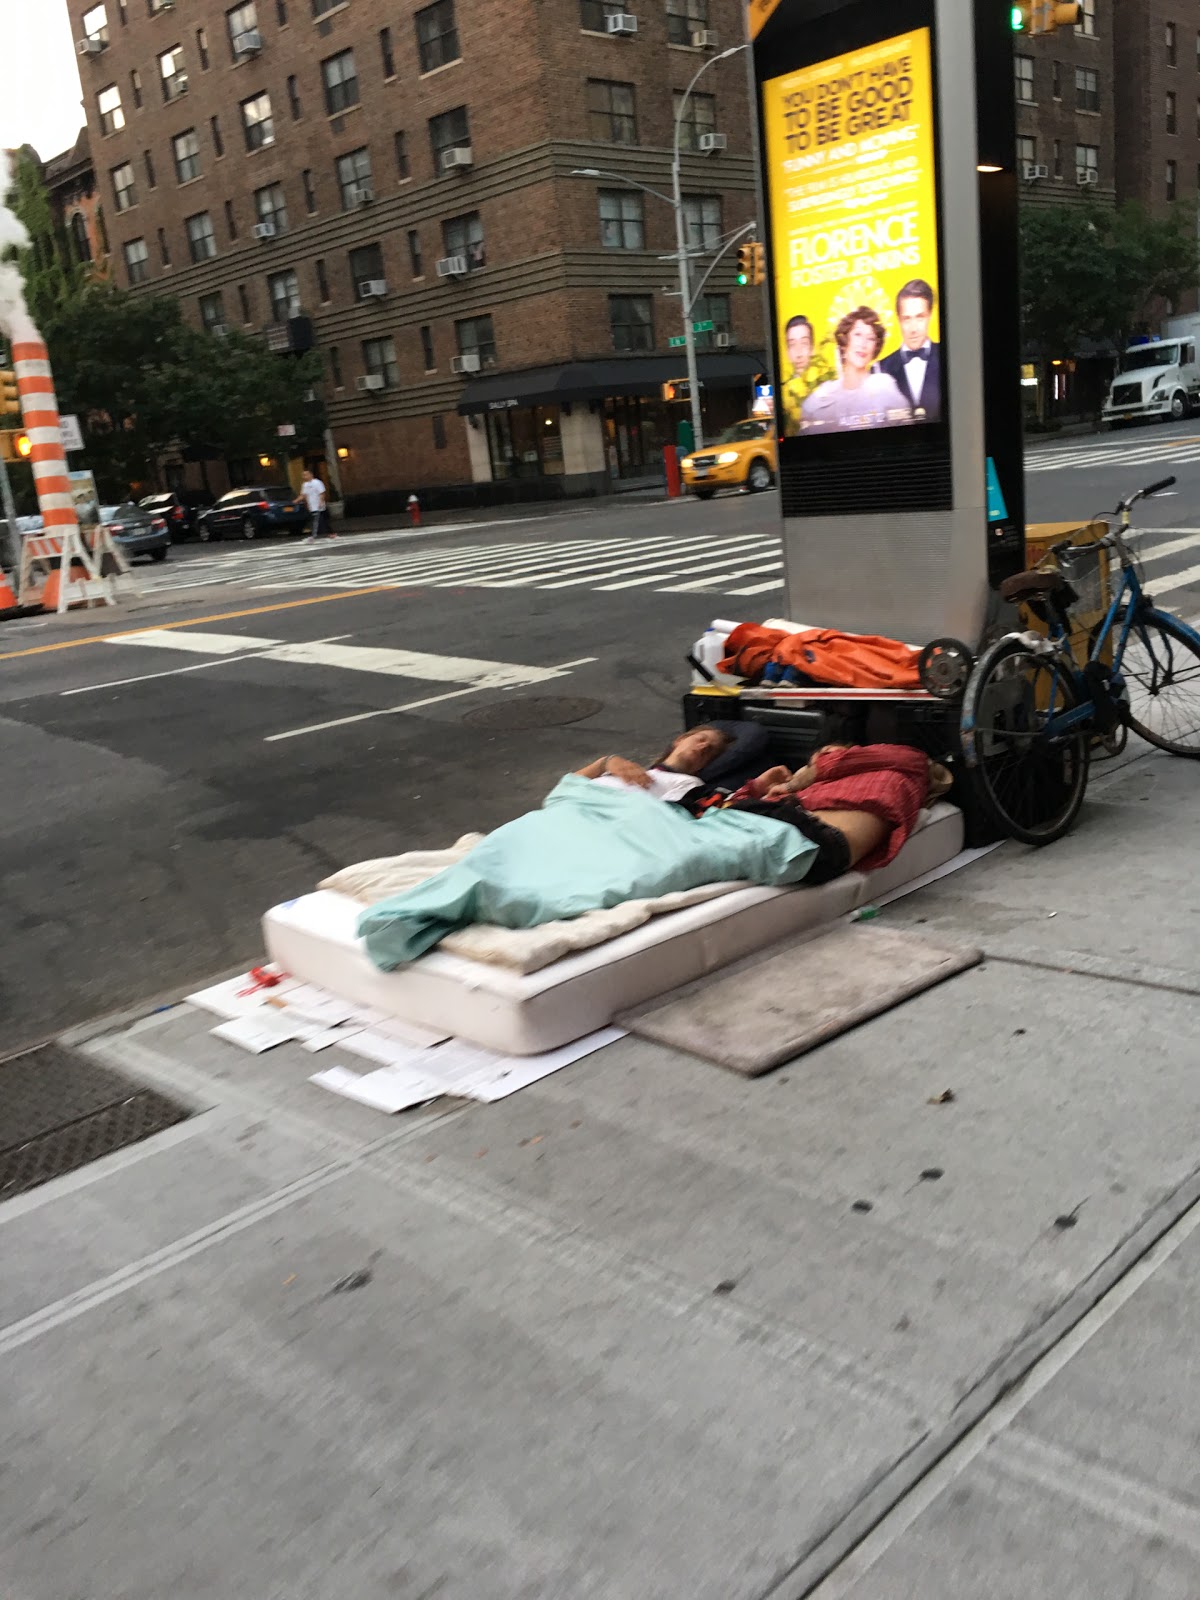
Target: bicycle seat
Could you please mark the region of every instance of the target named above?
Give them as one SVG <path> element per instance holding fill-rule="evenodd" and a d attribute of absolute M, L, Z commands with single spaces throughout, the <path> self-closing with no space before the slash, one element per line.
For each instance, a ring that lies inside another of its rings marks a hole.
<path fill-rule="evenodd" d="M 1041 596 L 1048 596 L 1069 587 L 1068 581 L 1059 571 L 1024 571 L 1003 581 L 1000 586 L 1001 597 L 1008 601 L 1019 603 Z"/>

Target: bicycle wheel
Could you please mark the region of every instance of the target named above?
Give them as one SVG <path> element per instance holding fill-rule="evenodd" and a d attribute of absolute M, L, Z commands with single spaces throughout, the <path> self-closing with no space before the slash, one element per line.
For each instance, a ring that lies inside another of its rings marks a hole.
<path fill-rule="evenodd" d="M 1170 753 L 1200 759 L 1200 647 L 1189 631 L 1170 615 L 1147 607 L 1141 612 L 1130 633 L 1120 670 L 1126 681 L 1130 703 L 1130 724 L 1135 732 L 1151 744 Z"/>
<path fill-rule="evenodd" d="M 1034 654 L 1018 640 L 1007 640 L 983 658 L 968 689 L 964 711 L 964 730 L 973 746 L 979 793 L 999 829 L 1020 841 L 1038 847 L 1062 838 L 1075 820 L 1086 792 L 1090 760 L 1090 730 L 1085 725 L 1059 736 L 1046 732 L 1049 720 L 1081 704 L 1074 682 L 1058 659 Z"/>

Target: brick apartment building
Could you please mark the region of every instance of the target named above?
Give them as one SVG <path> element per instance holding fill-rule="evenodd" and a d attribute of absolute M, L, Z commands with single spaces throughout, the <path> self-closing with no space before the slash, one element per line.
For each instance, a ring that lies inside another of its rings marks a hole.
<path fill-rule="evenodd" d="M 109 248 L 102 201 L 97 186 L 95 168 L 91 153 L 89 132 L 85 126 L 71 149 L 41 165 L 42 179 L 47 191 L 54 221 L 67 240 L 76 259 L 99 275 L 106 274 L 109 258 Z"/>
<path fill-rule="evenodd" d="M 668 339 L 682 329 L 676 280 L 673 208 L 621 179 L 669 193 L 675 100 L 708 57 L 743 38 L 742 0 L 331 0 L 68 0 L 117 282 L 139 293 L 169 292 L 213 335 L 233 325 L 302 343 L 310 325 L 324 360 L 332 425 L 345 493 L 358 504 L 420 488 L 471 485 L 480 497 L 599 492 L 619 479 L 655 473 L 685 408 L 661 399 L 663 381 L 683 374 L 682 350 L 668 355 Z M 737 55 L 709 69 L 686 107 L 683 176 L 689 243 L 707 249 L 755 216 L 745 58 Z M 709 427 L 746 415 L 763 344 L 760 296 L 736 289 L 733 252 L 715 270 L 695 319 L 714 323 L 699 339 Z M 607 169 L 615 177 L 573 178 L 575 168 Z"/>
<path fill-rule="evenodd" d="M 1088 201 L 1112 204 L 1117 199 L 1114 12 L 1144 4 L 1144 0 L 1084 0 L 1081 24 L 1050 35 L 1018 39 L 1016 49 L 1015 86 L 1018 114 L 1018 166 L 1024 203 L 1054 205 Z"/>

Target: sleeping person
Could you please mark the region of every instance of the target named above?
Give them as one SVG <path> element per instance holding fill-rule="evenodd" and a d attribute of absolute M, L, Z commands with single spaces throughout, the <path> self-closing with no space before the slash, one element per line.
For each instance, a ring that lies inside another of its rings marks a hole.
<path fill-rule="evenodd" d="M 732 736 L 711 725 L 702 725 L 675 737 L 660 757 L 645 768 L 630 760 L 614 755 L 601 758 L 578 771 L 577 775 L 609 787 L 644 793 L 657 800 L 681 802 L 698 791 L 715 792 L 710 785 L 705 785 L 698 774 L 734 743 Z"/>

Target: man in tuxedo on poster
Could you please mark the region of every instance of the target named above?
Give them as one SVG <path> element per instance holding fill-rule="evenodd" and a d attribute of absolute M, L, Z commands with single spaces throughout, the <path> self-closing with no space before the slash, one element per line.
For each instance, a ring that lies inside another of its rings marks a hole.
<path fill-rule="evenodd" d="M 940 345 L 929 338 L 929 327 L 935 303 L 935 291 L 924 279 L 912 279 L 897 294 L 896 307 L 902 338 L 902 346 L 879 363 L 879 370 L 894 379 L 912 409 L 914 421 L 938 422 L 942 416 L 942 382 Z"/>

